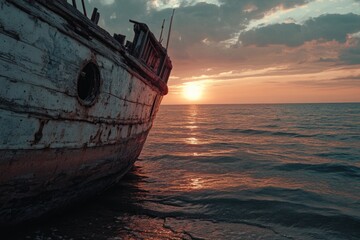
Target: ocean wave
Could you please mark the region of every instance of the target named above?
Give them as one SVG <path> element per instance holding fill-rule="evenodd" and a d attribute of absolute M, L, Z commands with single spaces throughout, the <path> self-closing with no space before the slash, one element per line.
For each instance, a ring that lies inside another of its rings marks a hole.
<path fill-rule="evenodd" d="M 220 164 L 229 163 L 239 163 L 240 160 L 241 162 L 241 158 L 233 156 L 208 156 L 204 157 L 199 157 L 197 160 L 198 162 L 213 163 L 217 164 L 222 163 Z"/>
<path fill-rule="evenodd" d="M 287 171 L 312 171 L 322 173 L 335 173 L 340 174 L 346 177 L 353 177 L 360 178 L 360 168 L 355 166 L 348 165 L 342 164 L 333 164 L 329 163 L 317 164 L 295 163 L 290 163 L 286 164 L 283 164 L 279 166 L 275 166 L 274 168 L 278 170 Z"/>
<path fill-rule="evenodd" d="M 208 218 L 223 222 L 243 222 L 258 223 L 263 226 L 275 226 L 279 225 L 284 227 L 309 228 L 314 228 L 345 233 L 349 236 L 358 236 L 360 233 L 360 219 L 353 216 L 344 214 L 335 209 L 310 206 L 305 204 L 281 200 L 258 199 L 254 198 L 238 198 L 233 196 L 219 195 L 212 195 L 205 197 L 191 197 L 187 196 L 170 197 L 158 201 L 157 203 L 167 206 L 171 206 L 168 211 L 163 210 L 157 214 L 163 217 L 166 211 L 166 215 L 180 217 L 188 219 L 192 217 L 206 219 Z M 151 209 L 152 214 L 157 215 L 156 209 Z M 173 205 L 176 207 L 174 212 L 171 211 Z M 200 209 L 194 213 L 194 208 Z"/>
<path fill-rule="evenodd" d="M 360 140 L 360 133 L 359 135 L 347 136 L 349 137 L 345 138 L 345 140 L 349 139 L 354 140 Z"/>
<path fill-rule="evenodd" d="M 335 159 L 340 160 L 347 160 L 354 161 L 359 160 L 357 156 L 355 154 L 342 152 L 326 152 L 322 153 L 318 153 L 314 155 L 319 157 Z"/>
<path fill-rule="evenodd" d="M 281 126 L 273 124 L 267 124 L 269 125 L 264 125 L 261 127 L 270 128 L 277 128 Z"/>
<path fill-rule="evenodd" d="M 317 136 L 315 135 L 309 135 L 291 132 L 273 131 L 264 130 L 252 129 L 229 129 L 215 128 L 213 131 L 219 132 L 224 131 L 222 132 L 234 133 L 238 133 L 246 135 L 257 135 L 276 136 L 283 136 L 299 138 L 307 138 Z"/>
<path fill-rule="evenodd" d="M 164 160 L 173 160 L 171 161 L 180 160 L 188 160 L 189 158 L 188 156 L 184 155 L 167 154 L 162 154 L 164 155 L 157 155 L 150 158 L 148 159 L 153 161 Z"/>

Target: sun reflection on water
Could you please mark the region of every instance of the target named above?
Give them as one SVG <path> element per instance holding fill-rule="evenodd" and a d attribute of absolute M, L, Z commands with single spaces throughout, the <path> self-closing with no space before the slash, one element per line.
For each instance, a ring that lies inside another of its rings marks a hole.
<path fill-rule="evenodd" d="M 184 139 L 185 143 L 189 145 L 198 145 L 202 143 L 203 142 L 200 138 L 199 134 L 197 130 L 199 128 L 198 123 L 198 106 L 196 105 L 192 105 L 189 109 L 188 111 L 186 124 L 185 127 L 188 130 L 185 132 L 187 136 Z M 196 152 L 194 152 L 190 155 L 196 156 L 199 154 Z"/>
<path fill-rule="evenodd" d="M 185 126 L 185 128 L 191 129 L 191 130 L 199 128 L 197 127 L 199 126 L 190 125 L 189 126 Z M 196 122 L 189 122 L 189 124 L 193 124 Z"/>
<path fill-rule="evenodd" d="M 199 140 L 197 138 L 193 137 L 188 137 L 190 138 L 186 138 L 185 140 L 187 144 L 195 145 L 199 144 Z"/>
<path fill-rule="evenodd" d="M 190 188 L 195 189 L 199 189 L 203 188 L 204 180 L 201 178 L 194 178 L 190 179 Z"/>
<path fill-rule="evenodd" d="M 190 173 L 182 172 L 183 177 L 175 179 L 171 179 L 171 189 L 177 192 L 187 191 L 210 190 L 219 190 L 223 191 L 227 189 L 237 189 L 237 191 L 253 189 L 258 189 L 276 187 L 280 186 L 285 189 L 299 189 L 305 186 L 304 184 L 293 181 L 289 181 L 284 178 L 278 177 L 259 178 L 250 174 L 241 173 L 223 174 L 212 174 L 206 173 L 206 174 L 198 172 L 196 173 Z"/>

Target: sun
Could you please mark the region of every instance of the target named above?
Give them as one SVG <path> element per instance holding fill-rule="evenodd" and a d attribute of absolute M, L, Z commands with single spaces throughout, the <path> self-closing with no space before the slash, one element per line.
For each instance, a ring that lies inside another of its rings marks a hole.
<path fill-rule="evenodd" d="M 189 100 L 193 101 L 200 100 L 202 96 L 203 92 L 203 87 L 201 84 L 194 82 L 189 82 L 191 83 L 186 83 L 183 88 L 183 94 L 186 99 Z"/>

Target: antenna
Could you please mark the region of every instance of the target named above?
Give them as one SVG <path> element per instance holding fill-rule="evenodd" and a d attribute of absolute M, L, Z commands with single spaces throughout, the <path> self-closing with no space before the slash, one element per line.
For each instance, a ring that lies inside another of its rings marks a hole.
<path fill-rule="evenodd" d="M 161 43 L 163 39 L 162 38 L 163 31 L 164 27 L 165 19 L 163 19 L 161 30 L 161 31 L 159 39 L 160 44 Z"/>
<path fill-rule="evenodd" d="M 175 9 L 173 9 L 173 10 L 170 22 L 168 35 L 166 47 L 166 51 L 167 51 L 169 44 L 169 43 L 171 32 L 172 25 L 174 13 L 175 13 Z"/>

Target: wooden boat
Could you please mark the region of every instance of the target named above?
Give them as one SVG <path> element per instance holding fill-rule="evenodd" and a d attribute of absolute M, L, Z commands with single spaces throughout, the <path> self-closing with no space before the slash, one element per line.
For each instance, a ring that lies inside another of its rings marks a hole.
<path fill-rule="evenodd" d="M 0 225 L 12 224 L 31 219 L 84 197 L 94 194 L 115 183 L 131 168 L 141 151 L 152 125 L 162 99 L 168 92 L 167 83 L 172 67 L 167 51 L 152 34 L 146 24 L 133 21 L 135 34 L 133 41 L 124 43 L 125 36 L 118 34 L 112 36 L 97 25 L 99 14 L 95 8 L 90 19 L 76 8 L 76 1 L 71 4 L 64 0 L 0 0 L 0 189 Z"/>

